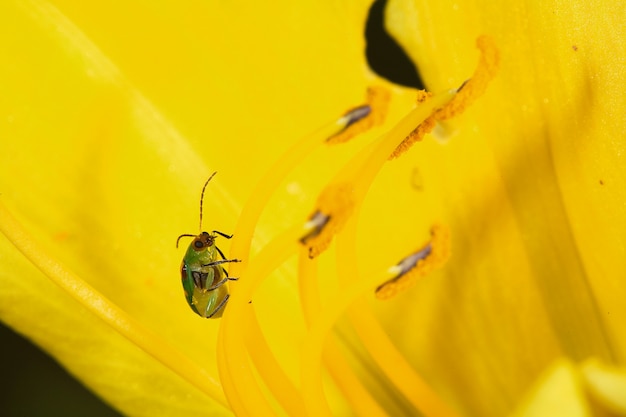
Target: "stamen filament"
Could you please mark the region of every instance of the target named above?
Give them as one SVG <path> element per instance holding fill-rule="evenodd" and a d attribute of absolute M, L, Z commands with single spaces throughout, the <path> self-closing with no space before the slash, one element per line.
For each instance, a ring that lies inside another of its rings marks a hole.
<path fill-rule="evenodd" d="M 343 291 L 328 304 L 328 308 L 320 312 L 312 323 L 310 330 L 303 342 L 303 350 L 301 358 L 301 393 L 309 416 L 321 417 L 331 415 L 322 389 L 321 368 L 322 353 L 326 336 L 330 333 L 335 323 L 351 304 L 353 300 L 372 288 L 376 283 L 371 279 L 359 282 Z"/>
<path fill-rule="evenodd" d="M 418 374 L 414 372 L 411 366 L 397 350 L 371 312 L 361 296 L 353 300 L 354 302 L 348 311 L 348 316 L 361 341 L 370 355 L 390 380 L 413 405 L 418 410 L 426 417 L 452 417 L 457 416 L 423 380 Z M 358 271 L 356 252 L 356 241 L 358 216 L 354 216 L 348 223 L 344 232 L 337 238 L 337 275 L 342 286 L 347 286 L 354 282 L 362 279 Z"/>
<path fill-rule="evenodd" d="M 226 361 L 226 355 L 231 354 L 230 352 L 227 353 L 224 347 L 224 341 L 220 334 L 217 341 L 217 358 L 218 370 L 223 390 L 227 398 L 231 409 L 236 416 L 241 417 L 251 417 L 250 411 L 245 408 L 245 404 L 236 388 L 235 382 L 229 368 L 225 365 Z M 241 360 L 248 360 L 245 357 Z"/>
<path fill-rule="evenodd" d="M 13 245 L 36 267 L 48 278 L 97 317 L 132 343 L 205 394 L 224 407 L 228 406 L 220 385 L 208 372 L 172 346 L 165 340 L 128 315 L 116 305 L 80 278 L 73 272 L 48 254 L 23 228 L 4 205 L 0 201 L 0 230 Z"/>
<path fill-rule="evenodd" d="M 301 416 L 305 414 L 303 402 L 300 393 L 284 372 L 269 348 L 255 315 L 249 322 L 248 333 L 246 343 L 251 358 L 260 376 L 266 376 L 263 380 L 281 406 L 289 416 Z"/>
<path fill-rule="evenodd" d="M 339 348 L 338 344 L 334 339 L 330 338 L 326 343 L 325 348 L 322 354 L 324 364 L 333 379 L 351 406 L 356 415 L 364 417 L 388 417 L 388 414 L 372 396 L 370 392 L 364 387 L 361 381 L 346 362 Z M 319 415 L 310 411 L 309 415 L 314 416 Z"/>
<path fill-rule="evenodd" d="M 321 307 L 320 298 L 317 287 L 318 283 L 317 276 L 317 258 L 309 258 L 307 248 L 301 247 L 299 251 L 298 266 L 298 285 L 301 305 L 306 324 L 309 325 L 315 315 L 320 311 Z"/>
<path fill-rule="evenodd" d="M 350 404 L 357 415 L 368 417 L 384 417 L 388 415 L 373 398 L 368 390 L 364 388 L 361 382 L 346 363 L 335 340 L 330 337 L 323 352 L 323 361 L 331 376 Z M 309 325 L 320 310 L 319 294 L 317 288 L 317 260 L 309 258 L 306 248 L 301 248 L 299 255 L 298 278 L 302 308 L 306 323 Z M 309 415 L 315 415 L 312 411 Z"/>
<path fill-rule="evenodd" d="M 322 388 L 320 365 L 325 338 L 331 331 L 335 323 L 353 303 L 355 299 L 372 290 L 380 278 L 374 275 L 355 282 L 343 290 L 328 303 L 328 308 L 319 313 L 312 323 L 310 330 L 303 342 L 303 349 L 301 361 L 301 390 L 306 409 L 311 416 L 324 416 L 323 411 L 328 409 Z"/>
<path fill-rule="evenodd" d="M 348 311 L 348 316 L 351 323 L 369 354 L 387 377 L 414 407 L 427 417 L 453 417 L 457 415 L 430 387 L 415 371 L 393 344 L 374 316 L 367 310 L 368 306 L 362 299 L 358 299 Z"/>
<path fill-rule="evenodd" d="M 250 262 L 245 279 L 239 281 L 237 290 L 230 298 L 228 307 L 223 315 L 218 338 L 224 343 L 221 347 L 222 353 L 218 357 L 218 367 L 221 378 L 226 380 L 233 391 L 226 391 L 226 395 L 233 408 L 244 409 L 247 413 L 252 412 L 256 415 L 271 416 L 275 414 L 262 393 L 248 361 L 241 359 L 247 357 L 246 349 L 249 351 L 255 348 L 257 343 L 266 343 L 262 334 L 255 333 L 253 327 L 258 327 L 258 323 L 251 324 L 256 318 L 253 307 L 248 302 L 252 297 L 256 289 L 271 272 L 287 260 L 297 248 L 295 242 L 300 231 L 299 227 L 294 227 L 273 240 Z M 271 373 L 262 373 L 261 377 L 274 378 L 276 373 L 283 373 L 282 369 L 273 367 L 277 362 L 273 361 L 265 363 L 263 367 L 272 367 Z M 280 404 L 286 410 L 299 408 L 297 397 L 294 403 Z M 291 383 L 286 376 L 282 376 L 271 383 Z M 282 396 L 278 396 L 277 401 L 290 400 Z M 250 335 L 255 335 L 262 338 L 252 340 Z M 259 356 L 253 356 L 252 359 L 259 359 Z M 255 363 L 257 369 L 261 366 Z"/>

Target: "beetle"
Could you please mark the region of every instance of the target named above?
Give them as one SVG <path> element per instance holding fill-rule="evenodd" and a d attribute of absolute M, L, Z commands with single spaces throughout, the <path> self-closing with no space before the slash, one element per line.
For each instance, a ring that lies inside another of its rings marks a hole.
<path fill-rule="evenodd" d="M 192 241 L 188 247 L 181 264 L 180 270 L 184 292 L 188 304 L 195 313 L 204 318 L 217 318 L 221 317 L 229 298 L 227 282 L 239 279 L 229 276 L 223 265 L 227 263 L 241 262 L 237 259 L 226 259 L 223 253 L 215 244 L 215 239 L 219 236 L 229 239 L 233 237 L 217 230 L 210 232 L 202 231 L 203 200 L 206 187 L 216 173 L 215 171 L 205 183 L 202 189 L 200 201 L 200 234 L 183 234 L 178 237 L 176 244 L 177 249 L 181 238 L 186 237 L 193 237 Z"/>

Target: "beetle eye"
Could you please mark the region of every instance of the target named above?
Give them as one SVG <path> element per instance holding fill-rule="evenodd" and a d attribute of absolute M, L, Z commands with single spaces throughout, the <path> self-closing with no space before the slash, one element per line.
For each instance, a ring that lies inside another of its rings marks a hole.
<path fill-rule="evenodd" d="M 198 240 L 194 242 L 194 246 L 199 249 L 203 247 L 204 246 L 203 242 L 202 242 Z"/>

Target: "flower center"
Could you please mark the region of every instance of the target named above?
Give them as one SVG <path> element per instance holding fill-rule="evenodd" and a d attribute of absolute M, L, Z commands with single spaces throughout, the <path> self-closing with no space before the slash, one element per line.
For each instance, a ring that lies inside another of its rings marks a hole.
<path fill-rule="evenodd" d="M 282 409 L 290 415 L 328 416 L 332 414 L 325 398 L 321 374 L 322 362 L 348 402 L 359 415 L 384 416 L 387 412 L 343 358 L 339 342 L 330 336 L 337 320 L 346 314 L 363 345 L 378 367 L 413 406 L 426 416 L 451 416 L 456 415 L 420 377 L 397 350 L 362 299 L 362 295 L 375 290 L 378 299 L 387 299 L 408 287 L 435 268 L 442 266 L 449 257 L 450 231 L 443 225 L 432 226 L 430 241 L 399 262 L 392 270 L 394 277 L 385 279 L 382 273 L 355 278 L 358 270 L 356 254 L 356 219 L 370 186 L 385 162 L 400 156 L 440 122 L 459 114 L 484 92 L 489 81 L 494 77 L 498 64 L 498 52 L 490 38 L 481 36 L 477 43 L 482 55 L 474 75 L 459 88 L 434 95 L 423 92 L 418 95 L 418 105 L 388 132 L 367 146 L 345 165 L 320 194 L 302 233 L 301 225 L 296 225 L 275 238 L 254 257 L 250 258 L 250 242 L 259 217 L 271 195 L 288 173 L 317 146 L 337 144 L 383 122 L 390 93 L 378 87 L 369 89 L 366 103 L 355 107 L 321 129 L 303 139 L 283 155 L 261 180 L 243 211 L 235 230 L 231 256 L 245 261 L 232 266 L 231 273 L 242 278 L 232 289 L 232 297 L 221 321 L 218 354 L 220 376 L 228 401 L 237 415 L 275 415 L 274 410 L 265 394 L 269 390 Z M 253 304 L 249 303 L 259 285 L 276 268 L 294 253 L 299 253 L 298 278 L 302 312 L 306 323 L 305 338 L 299 341 L 303 348 L 300 363 L 300 385 L 296 385 L 284 372 L 279 358 L 273 355 L 257 319 Z M 337 237 L 337 279 L 340 289 L 335 298 L 321 306 L 317 275 L 317 260 Z"/>

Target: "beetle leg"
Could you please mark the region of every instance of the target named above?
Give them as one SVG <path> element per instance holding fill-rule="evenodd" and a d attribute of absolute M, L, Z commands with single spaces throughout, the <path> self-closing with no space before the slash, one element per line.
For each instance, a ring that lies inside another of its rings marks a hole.
<path fill-rule="evenodd" d="M 216 246 L 215 248 L 222 258 L 224 260 L 226 260 L 226 257 L 225 257 L 223 252 Z M 227 277 L 228 275 L 228 271 L 225 269 L 227 268 L 222 268 L 222 272 L 223 270 Z M 238 259 L 234 259 L 230 262 L 239 262 L 239 260 Z M 235 281 L 239 279 L 240 278 L 234 278 L 231 280 Z"/>
<path fill-rule="evenodd" d="M 235 281 L 239 279 L 239 278 L 230 277 L 228 274 L 228 271 L 224 268 L 222 268 L 223 272 L 224 272 L 226 277 L 230 280 L 231 280 Z"/>
<path fill-rule="evenodd" d="M 219 248 L 220 247 L 215 246 L 216 249 L 224 261 L 226 258 L 223 253 Z M 226 276 L 228 277 L 228 271 L 224 268 L 222 266 L 222 269 Z"/>
<path fill-rule="evenodd" d="M 214 230 L 213 232 L 212 230 L 212 233 L 216 233 L 228 239 L 230 239 L 234 236 L 232 235 L 228 235 L 222 232 Z"/>
<path fill-rule="evenodd" d="M 214 266 L 226 263 L 235 262 L 241 262 L 240 260 L 234 259 L 229 260 L 225 259 L 224 260 L 220 260 L 208 263 L 209 264 L 202 264 L 202 267 Z"/>
<path fill-rule="evenodd" d="M 223 279 L 216 284 L 206 289 L 207 291 L 211 291 L 216 289 L 220 287 L 224 284 L 229 281 L 228 277 L 227 277 Z"/>
<path fill-rule="evenodd" d="M 210 315 L 204 317 L 208 318 L 212 318 L 214 316 L 224 308 L 230 296 L 227 294 L 222 301 L 217 307 Z M 206 310 L 205 313 L 206 315 Z"/>
<path fill-rule="evenodd" d="M 240 278 L 228 277 L 226 277 L 220 281 L 216 284 L 206 289 L 206 291 L 212 291 L 220 287 L 229 281 L 236 281 Z"/>
<path fill-rule="evenodd" d="M 216 246 L 215 247 L 216 249 L 222 258 L 222 259 L 226 260 L 226 258 L 221 250 Z"/>

